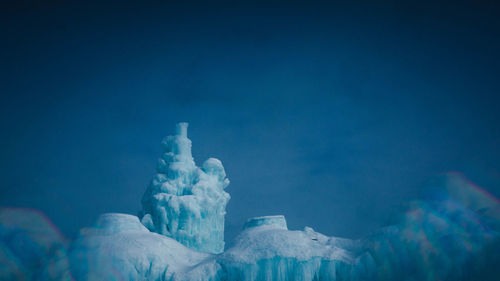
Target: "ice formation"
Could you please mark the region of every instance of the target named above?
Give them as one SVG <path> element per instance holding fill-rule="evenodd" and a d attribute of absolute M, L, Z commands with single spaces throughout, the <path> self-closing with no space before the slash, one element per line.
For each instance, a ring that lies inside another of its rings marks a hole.
<path fill-rule="evenodd" d="M 158 162 L 157 171 L 143 196 L 142 202 L 143 208 L 141 222 L 150 230 L 166 236 L 171 237 L 190 248 L 209 253 L 221 253 L 224 249 L 224 224 L 225 208 L 231 196 L 223 190 L 229 183 L 222 164 L 218 159 L 210 158 L 205 161 L 201 168 L 197 167 L 191 153 L 191 141 L 187 136 L 188 123 L 178 123 L 176 135 L 167 137 L 162 141 L 163 153 Z"/>
<path fill-rule="evenodd" d="M 190 249 L 175 240 L 150 231 L 141 224 L 137 216 L 113 213 L 101 215 L 94 226 L 83 229 L 79 238 L 74 242 L 70 256 L 73 276 L 78 280 L 172 280 L 175 274 L 182 274 L 190 267 L 199 263 L 211 255 Z"/>
<path fill-rule="evenodd" d="M 394 224 L 383 228 L 363 239 L 355 240 L 325 236 L 308 227 L 303 230 L 288 230 L 284 216 L 268 216 L 249 219 L 241 232 L 236 238 L 233 246 L 220 254 L 205 253 L 188 248 L 171 238 L 150 232 L 140 224 L 138 218 L 130 215 L 112 214 L 103 215 L 93 228 L 82 231 L 82 235 L 75 243 L 71 252 L 72 272 L 76 280 L 159 280 L 182 281 L 277 281 L 391 280 L 495 280 L 478 277 L 498 276 L 498 267 L 487 265 L 497 263 L 500 243 L 498 229 L 494 229 L 483 216 L 471 210 L 451 196 L 438 199 L 412 202 L 408 208 Z M 488 206 L 498 209 L 498 204 L 484 198 L 476 202 L 485 201 Z"/>
<path fill-rule="evenodd" d="M 263 222 L 247 225 L 242 233 L 237 237 L 235 245 L 220 255 L 201 252 L 188 248 L 171 238 L 148 231 L 135 216 L 120 214 L 104 214 L 99 218 L 94 226 L 83 230 L 81 236 L 74 243 L 70 257 L 73 275 L 76 280 L 130 280 L 219 281 L 234 280 L 243 281 L 274 280 L 363 280 L 375 264 L 370 255 L 364 252 L 359 241 L 327 237 L 307 228 L 303 231 L 289 231 L 283 216 L 261 217 L 249 220 Z"/>
<path fill-rule="evenodd" d="M 445 174 L 430 182 L 427 194 L 418 200 L 409 203 L 405 211 L 389 225 L 362 239 L 355 240 L 325 236 L 308 227 L 303 230 L 289 230 L 284 216 L 267 216 L 252 218 L 248 220 L 230 248 L 224 251 L 223 230 L 225 207 L 230 196 L 223 189 L 229 184 L 220 161 L 210 158 L 198 169 L 191 155 L 191 143 L 187 136 L 187 124 L 179 123 L 176 136 L 167 137 L 163 143 L 165 152 L 159 162 L 158 172 L 149 185 L 143 199 L 143 212 L 140 218 L 132 215 L 112 213 L 101 215 L 93 226 L 84 229 L 68 249 L 64 241 L 45 218 L 35 213 L 0 208 L 0 280 L 65 280 L 88 281 L 100 280 L 183 281 L 286 281 L 387 280 L 391 281 L 412 280 L 496 280 L 500 274 L 500 259 L 498 253 L 500 249 L 500 201 L 456 173 Z"/>
<path fill-rule="evenodd" d="M 303 281 L 322 280 L 367 280 L 374 266 L 374 262 L 370 255 L 363 249 L 359 241 L 324 236 L 307 227 L 302 231 L 296 231 L 288 230 L 283 216 L 273 216 L 250 219 L 247 223 L 242 233 L 237 236 L 234 245 L 216 259 L 221 268 L 217 280 L 263 281 L 268 280 L 284 281 L 289 280 Z"/>

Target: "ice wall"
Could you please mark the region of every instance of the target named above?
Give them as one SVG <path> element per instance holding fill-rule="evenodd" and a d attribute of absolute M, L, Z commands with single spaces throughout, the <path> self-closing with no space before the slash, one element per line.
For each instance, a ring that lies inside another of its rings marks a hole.
<path fill-rule="evenodd" d="M 222 269 L 218 280 L 263 281 L 286 281 L 290 280 L 299 281 L 328 280 L 372 280 L 370 273 L 373 272 L 374 262 L 370 255 L 362 247 L 358 241 L 329 237 L 316 232 L 312 228 L 306 227 L 304 231 L 287 230 L 285 216 L 268 216 L 248 219 L 243 231 L 236 237 L 234 245 L 217 258 L 217 262 Z"/>
<path fill-rule="evenodd" d="M 191 153 L 192 142 L 187 136 L 188 123 L 178 123 L 176 130 L 176 135 L 166 137 L 162 142 L 163 153 L 158 162 L 157 171 L 143 196 L 142 203 L 141 222 L 151 231 L 173 238 L 186 246 L 200 251 L 212 253 L 221 253 L 224 249 L 224 224 L 225 208 L 231 196 L 223 190 L 229 183 L 222 164 L 218 159 L 210 158 L 205 161 L 201 168 L 197 167 Z"/>

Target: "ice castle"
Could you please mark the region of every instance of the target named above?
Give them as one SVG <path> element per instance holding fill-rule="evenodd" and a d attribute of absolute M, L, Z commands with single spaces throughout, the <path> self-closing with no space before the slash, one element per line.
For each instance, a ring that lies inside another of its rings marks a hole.
<path fill-rule="evenodd" d="M 363 238 L 355 240 L 326 236 L 306 226 L 303 230 L 289 230 L 284 216 L 263 216 L 249 219 L 229 249 L 224 249 L 224 224 L 225 208 L 230 196 L 223 190 L 229 183 L 221 162 L 213 158 L 206 160 L 201 167 L 197 167 L 191 153 L 191 142 L 187 136 L 188 123 L 179 123 L 175 135 L 167 137 L 162 141 L 163 153 L 158 162 L 157 173 L 150 182 L 142 199 L 142 210 L 138 216 L 113 213 L 101 215 L 93 226 L 82 229 L 77 239 L 67 249 L 62 245 L 58 255 L 54 256 L 49 250 L 42 252 L 32 240 L 32 233 L 40 230 L 37 226 L 29 231 L 19 231 L 22 221 L 11 215 L 2 216 L 8 212 L 0 210 L 0 258 L 14 256 L 16 263 L 9 267 L 14 276 L 32 264 L 32 258 L 25 253 L 35 253 L 43 258 L 45 271 L 36 268 L 29 276 L 35 276 L 34 280 L 88 281 L 101 280 L 212 281 L 257 281 L 412 280 L 490 280 L 480 277 L 486 269 L 497 269 L 488 265 L 494 258 L 500 243 L 500 202 L 456 174 L 445 174 L 429 188 L 434 196 L 412 202 L 393 224 L 380 229 Z M 4 278 L 9 273 L 0 267 L 0 280 L 20 280 Z"/>
<path fill-rule="evenodd" d="M 210 253 L 221 253 L 224 249 L 224 224 L 225 208 L 231 196 L 223 190 L 229 183 L 222 164 L 218 159 L 212 158 L 207 159 L 200 168 L 196 166 L 191 151 L 192 142 L 187 136 L 188 123 L 178 123 L 175 135 L 166 137 L 162 142 L 163 153 L 158 161 L 157 173 L 151 181 L 142 199 L 143 210 L 141 222 L 151 231 L 173 238 L 189 248 Z"/>

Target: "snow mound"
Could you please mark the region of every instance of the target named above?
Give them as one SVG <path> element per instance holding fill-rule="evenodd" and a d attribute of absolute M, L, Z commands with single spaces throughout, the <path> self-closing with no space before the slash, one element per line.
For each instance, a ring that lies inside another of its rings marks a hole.
<path fill-rule="evenodd" d="M 70 254 L 70 259 L 73 275 L 76 280 L 171 280 L 174 274 L 181 274 L 208 257 L 210 255 L 189 249 L 173 239 L 149 231 L 142 225 L 136 216 L 121 214 L 102 214 L 94 226 L 82 230 L 79 238 L 74 242 Z"/>

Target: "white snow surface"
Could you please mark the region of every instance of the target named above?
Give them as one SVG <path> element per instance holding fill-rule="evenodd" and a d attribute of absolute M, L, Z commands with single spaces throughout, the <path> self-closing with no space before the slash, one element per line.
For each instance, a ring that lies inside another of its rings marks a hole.
<path fill-rule="evenodd" d="M 95 226 L 83 229 L 79 238 L 75 241 L 71 251 L 70 258 L 74 277 L 78 280 L 171 280 L 174 274 L 182 274 L 211 255 L 191 250 L 175 240 L 156 233 L 151 232 L 142 225 L 136 216 L 121 214 L 104 214 L 99 217 Z"/>
<path fill-rule="evenodd" d="M 322 235 L 311 230 L 307 231 L 292 231 L 280 228 L 273 225 L 262 225 L 246 229 L 236 239 L 235 245 L 224 253 L 222 257 L 242 262 L 249 263 L 254 263 L 262 259 L 269 259 L 277 256 L 287 258 L 292 258 L 303 261 L 308 260 L 314 257 L 319 257 L 353 263 L 353 255 L 344 249 L 337 246 L 335 239 L 331 239 L 326 236 Z"/>
<path fill-rule="evenodd" d="M 500 226 L 498 212 L 500 205 L 498 201 L 457 175 L 446 175 L 435 182 L 430 188 L 434 193 L 438 190 L 438 196 L 412 202 L 408 205 L 408 209 L 391 225 L 383 228 L 360 240 L 354 240 L 325 236 L 308 227 L 303 230 L 288 230 L 285 217 L 280 215 L 257 217 L 248 220 L 230 248 L 224 251 L 224 215 L 229 196 L 224 190 L 229 182 L 221 162 L 213 158 L 207 159 L 200 168 L 196 166 L 191 154 L 191 142 L 187 137 L 187 123 L 180 123 L 174 136 L 167 137 L 163 142 L 164 153 L 159 161 L 158 170 L 143 196 L 143 210 L 140 215 L 141 220 L 136 216 L 114 213 L 100 215 L 94 226 L 82 230 L 80 236 L 72 245 L 69 255 L 73 277 L 77 280 L 159 280 L 182 281 L 301 281 L 368 280 L 473 280 L 474 266 L 468 269 L 464 266 L 476 257 L 484 257 L 483 250 L 493 243 L 500 240 L 498 233 Z"/>
<path fill-rule="evenodd" d="M 93 227 L 83 229 L 79 238 L 74 242 L 70 255 L 73 274 L 76 280 L 198 280 L 310 280 L 315 276 L 323 276 L 330 280 L 357 274 L 356 268 L 358 263 L 355 252 L 342 247 L 347 246 L 353 249 L 358 247 L 357 242 L 346 239 L 335 239 L 320 234 L 307 227 L 305 231 L 291 231 L 284 229 L 279 225 L 260 225 L 245 229 L 237 238 L 235 245 L 222 254 L 216 255 L 190 249 L 173 239 L 150 231 L 141 224 L 137 217 L 131 215 L 111 213 L 101 215 Z"/>

